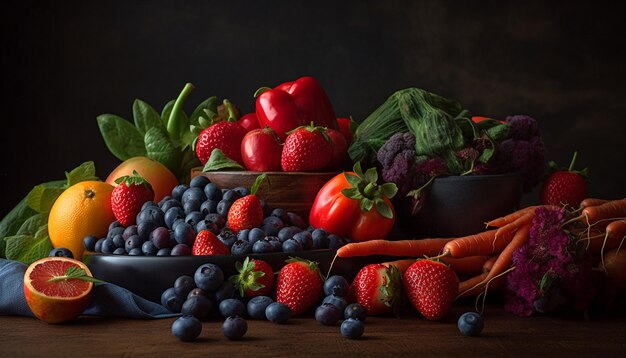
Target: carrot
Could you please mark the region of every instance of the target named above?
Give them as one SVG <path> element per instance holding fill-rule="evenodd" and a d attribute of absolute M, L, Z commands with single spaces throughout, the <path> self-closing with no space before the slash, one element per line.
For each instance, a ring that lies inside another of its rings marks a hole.
<path fill-rule="evenodd" d="M 599 221 L 603 220 L 621 218 L 626 217 L 626 198 L 622 199 L 608 201 L 602 204 L 594 206 L 586 207 L 582 210 L 580 218 L 585 220 L 587 225 L 592 225 Z"/>
<path fill-rule="evenodd" d="M 626 218 L 619 220 L 613 221 L 609 224 L 608 224 L 606 228 L 606 232 L 607 236 L 611 237 L 618 238 L 622 240 L 626 238 Z"/>
<path fill-rule="evenodd" d="M 456 298 L 463 297 L 473 296 L 485 293 L 485 291 L 492 291 L 499 288 L 503 286 L 506 281 L 506 276 L 502 275 L 502 276 L 495 277 L 491 280 L 487 279 L 489 273 L 483 273 L 475 277 L 467 280 L 463 282 L 459 285 L 459 293 Z M 463 288 L 463 291 L 460 289 Z"/>
<path fill-rule="evenodd" d="M 471 291 L 474 291 L 476 287 L 478 287 L 486 279 L 488 272 L 484 272 L 482 273 L 459 283 L 458 297 L 463 297 L 471 295 Z"/>
<path fill-rule="evenodd" d="M 430 239 L 410 240 L 405 240 L 391 241 L 383 239 L 349 243 L 341 247 L 337 251 L 337 256 L 342 258 L 347 257 L 379 255 L 414 257 L 435 256 L 439 254 L 447 242 L 451 240 L 447 238 L 428 238 Z"/>
<path fill-rule="evenodd" d="M 516 220 L 525 214 L 536 209 L 539 205 L 530 206 L 516 211 L 505 216 L 494 219 L 486 223 L 487 227 L 501 227 Z"/>
<path fill-rule="evenodd" d="M 482 273 L 482 268 L 484 264 L 490 257 L 485 255 L 483 256 L 469 256 L 461 258 L 442 257 L 441 260 L 445 263 L 455 272 L 460 275 L 473 275 Z"/>
<path fill-rule="evenodd" d="M 507 238 L 512 238 L 514 233 L 518 230 L 523 226 L 531 223 L 534 217 L 534 211 L 528 212 L 518 218 L 514 221 L 499 228 L 496 232 L 496 238 L 500 236 Z"/>
<path fill-rule="evenodd" d="M 457 258 L 472 256 L 490 255 L 502 251 L 506 246 L 512 237 L 512 234 L 508 237 L 502 235 L 498 238 L 495 229 L 457 238 L 456 238 L 445 244 L 441 257 L 449 256 Z"/>
<path fill-rule="evenodd" d="M 483 265 L 482 270 L 484 272 L 490 272 L 494 264 L 498 257 L 498 255 L 495 255 L 488 258 Z"/>
<path fill-rule="evenodd" d="M 500 254 L 494 263 L 491 269 L 487 274 L 485 281 L 489 282 L 488 281 L 493 278 L 504 273 L 512 264 L 513 252 L 521 247 L 528 241 L 531 226 L 532 225 L 528 224 L 521 227 L 515 234 L 512 240 Z"/>
<path fill-rule="evenodd" d="M 605 203 L 609 200 L 604 199 L 594 198 L 588 198 L 581 201 L 580 206 L 580 208 L 590 207 L 593 206 L 597 206 Z"/>
<path fill-rule="evenodd" d="M 417 259 L 401 259 L 399 260 L 386 262 L 382 263 L 384 265 L 388 267 L 393 266 L 395 266 L 400 272 L 403 276 L 407 268 L 417 261 L 415 260 Z"/>
<path fill-rule="evenodd" d="M 605 232 L 597 231 L 594 230 L 590 235 L 581 237 L 580 242 L 586 246 L 586 250 L 594 255 L 603 256 L 604 251 L 621 247 L 626 236 L 626 222 L 624 220 L 617 220 L 610 223 L 607 227 Z"/>

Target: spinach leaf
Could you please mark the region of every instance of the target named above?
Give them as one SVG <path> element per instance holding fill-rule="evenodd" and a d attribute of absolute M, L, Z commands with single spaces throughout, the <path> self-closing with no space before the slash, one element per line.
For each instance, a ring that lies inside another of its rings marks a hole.
<path fill-rule="evenodd" d="M 174 173 L 179 173 L 181 159 L 182 157 L 182 153 L 178 147 L 170 139 L 166 130 L 162 128 L 153 127 L 146 132 L 144 140 L 145 142 L 145 147 L 148 157 L 163 164 Z"/>
<path fill-rule="evenodd" d="M 114 156 L 123 161 L 135 156 L 146 156 L 147 154 L 143 138 L 133 124 L 118 116 L 111 114 L 104 114 L 97 117 L 98 126 L 105 142 L 108 148 Z"/>
<path fill-rule="evenodd" d="M 135 126 L 139 133 L 139 134 L 144 135 L 150 129 L 154 127 L 157 128 L 165 129 L 165 124 L 161 121 L 161 117 L 157 111 L 151 106 L 147 103 L 138 99 L 136 99 L 133 103 L 132 109 Z"/>

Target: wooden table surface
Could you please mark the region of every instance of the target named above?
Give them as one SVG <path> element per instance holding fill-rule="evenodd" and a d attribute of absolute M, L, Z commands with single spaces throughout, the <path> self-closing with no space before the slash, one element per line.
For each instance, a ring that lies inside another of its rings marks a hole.
<path fill-rule="evenodd" d="M 340 335 L 338 326 L 324 326 L 315 321 L 312 316 L 291 319 L 285 326 L 263 321 L 248 320 L 248 332 L 242 341 L 229 341 L 220 332 L 221 320 L 204 321 L 201 335 L 194 343 L 179 342 L 171 333 L 171 325 L 174 319 L 140 320 L 83 316 L 71 323 L 62 325 L 50 325 L 33 318 L 13 316 L 0 316 L 0 357 L 23 357 L 146 356 L 159 357 L 196 356 L 229 357 L 233 355 L 262 357 L 343 356 L 377 357 L 394 355 L 399 356 L 529 356 L 620 357 L 626 352 L 626 317 L 604 317 L 586 320 L 581 316 L 568 318 L 539 316 L 520 318 L 507 313 L 498 305 L 488 306 L 485 312 L 485 329 L 481 337 L 464 337 L 456 329 L 456 318 L 472 306 L 454 306 L 447 320 L 431 322 L 412 314 L 405 318 L 381 317 L 367 317 L 364 336 L 358 340 L 349 340 Z"/>

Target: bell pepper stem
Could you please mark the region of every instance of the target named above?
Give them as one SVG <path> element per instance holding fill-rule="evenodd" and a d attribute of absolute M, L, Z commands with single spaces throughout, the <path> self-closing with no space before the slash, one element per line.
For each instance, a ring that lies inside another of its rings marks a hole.
<path fill-rule="evenodd" d="M 195 88 L 192 83 L 187 83 L 179 95 L 175 102 L 167 122 L 167 130 L 170 137 L 175 139 L 179 139 L 181 134 L 181 127 L 186 124 L 181 123 L 182 119 L 182 112 L 184 104 L 187 98 L 191 92 Z"/>
<path fill-rule="evenodd" d="M 271 89 L 270 87 L 260 87 L 260 88 L 256 90 L 253 96 L 255 98 L 257 97 L 264 92 Z"/>

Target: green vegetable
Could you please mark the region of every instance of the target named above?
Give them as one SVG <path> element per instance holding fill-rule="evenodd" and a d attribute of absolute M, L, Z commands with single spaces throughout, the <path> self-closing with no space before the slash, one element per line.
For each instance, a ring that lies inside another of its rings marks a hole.
<path fill-rule="evenodd" d="M 211 155 L 203 168 L 203 172 L 223 170 L 239 171 L 246 169 L 235 161 L 226 156 L 221 150 L 216 148 L 211 153 Z"/>
<path fill-rule="evenodd" d="M 66 179 L 43 183 L 36 186 L 0 221 L 0 257 L 23 262 L 28 264 L 42 257 L 46 257 L 52 248 L 47 229 L 48 216 L 53 204 L 61 193 L 69 187 L 79 182 L 89 180 L 99 180 L 95 173 L 95 164 L 89 160 L 73 170 L 65 173 Z"/>
<path fill-rule="evenodd" d="M 169 101 L 163 108 L 160 114 L 151 106 L 147 103 L 138 99 L 133 102 L 132 112 L 134 122 L 128 121 L 121 117 L 111 114 L 102 114 L 97 117 L 98 126 L 105 143 L 112 154 L 122 161 L 135 156 L 146 156 L 163 164 L 169 169 L 182 181 L 187 181 L 192 167 L 201 165 L 194 152 L 194 142 L 200 131 L 213 123 L 218 117 L 218 106 L 216 97 L 210 97 L 199 104 L 189 117 L 184 111 L 185 102 L 194 88 L 191 83 L 187 83 L 176 100 Z"/>

